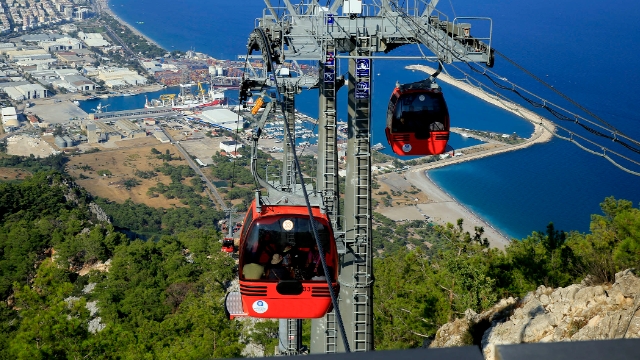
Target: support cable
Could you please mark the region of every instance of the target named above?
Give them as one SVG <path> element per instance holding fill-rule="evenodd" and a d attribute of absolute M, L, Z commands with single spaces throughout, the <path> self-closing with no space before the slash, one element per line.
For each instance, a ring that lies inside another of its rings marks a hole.
<path fill-rule="evenodd" d="M 239 94 L 239 99 L 237 116 L 236 131 L 236 135 L 234 153 L 237 153 L 238 138 L 237 134 L 238 124 L 239 126 L 241 116 L 240 115 L 240 106 L 242 102 L 241 93 L 240 91 Z M 234 184 L 235 176 L 236 158 L 234 158 L 232 170 L 231 188 L 233 188 Z M 251 48 L 247 50 L 247 54 L 245 57 L 245 70 L 247 67 L 247 65 L 249 61 L 249 56 L 251 52 Z M 225 204 L 222 204 L 224 210 Z M 211 87 L 210 90 L 211 92 Z"/>
<path fill-rule="evenodd" d="M 566 137 L 554 132 L 543 124 L 538 124 L 548 131 L 555 137 L 572 143 L 581 149 L 591 154 L 602 157 L 617 167 L 624 171 L 637 176 L 640 176 L 640 172 L 633 171 L 621 165 L 609 156 L 607 152 L 636 165 L 640 166 L 640 162 L 639 162 L 617 152 L 609 149 L 585 137 L 575 133 L 568 129 L 554 122 L 555 126 L 569 134 L 570 136 Z M 452 66 L 465 75 L 465 80 L 456 80 L 459 81 L 464 81 L 484 92 L 490 92 L 489 96 L 494 96 L 504 103 L 505 102 L 512 105 L 517 105 L 503 95 L 499 93 L 495 90 L 461 70 L 458 66 L 452 65 Z M 581 140 L 601 149 L 603 153 L 589 149 L 576 140 L 575 138 L 579 138 Z M 559 116 L 564 117 L 569 121 L 576 122 L 575 119 L 570 119 L 562 114 L 558 113 Z M 578 122 L 578 124 L 584 128 L 587 126 Z M 469 79 L 473 80 L 476 83 L 472 83 Z M 594 129 L 590 129 L 596 132 L 599 132 Z M 623 146 L 628 144 L 621 143 Z M 557 112 L 556 110 L 551 109 L 552 111 Z"/>
<path fill-rule="evenodd" d="M 542 100 L 541 102 L 531 99 L 521 93 L 518 89 L 525 90 L 512 83 L 513 87 L 505 86 L 499 83 L 488 74 L 487 71 L 481 71 L 472 66 L 471 64 L 467 63 L 468 66 L 474 71 L 489 79 L 493 85 L 500 89 L 510 91 L 517 95 L 531 105 L 537 108 L 543 108 L 546 110 L 559 120 L 573 122 L 585 129 L 587 131 L 597 136 L 611 140 L 636 153 L 640 154 L 640 148 L 634 146 L 626 142 L 619 139 L 621 137 L 633 143 L 640 144 L 640 142 L 626 135 L 615 130 L 613 130 L 612 135 L 608 135 L 585 124 L 580 121 L 581 119 L 596 127 L 611 131 L 611 129 L 606 129 L 602 126 L 560 107 L 533 94 L 535 96 Z M 576 118 L 571 118 L 550 107 L 548 104 L 554 105 L 555 107 L 574 116 Z M 527 93 L 532 94 L 528 90 Z"/>
<path fill-rule="evenodd" d="M 557 94 L 572 104 L 591 116 L 605 125 L 616 132 L 619 132 L 615 127 L 599 117 L 592 112 L 564 94 L 554 87 L 544 81 L 523 67 L 500 52 L 494 48 L 494 53 L 500 56 L 517 68 Z"/>
<path fill-rule="evenodd" d="M 603 137 L 613 141 L 621 145 L 629 150 L 640 154 L 640 149 L 631 145 L 626 142 L 619 139 L 621 137 L 635 143 L 640 145 L 638 141 L 625 135 L 615 128 L 558 91 L 554 89 L 557 93 L 589 114 L 607 125 L 607 127 L 602 126 L 569 111 L 559 106 L 547 101 L 536 95 L 520 87 L 513 83 L 506 81 L 513 86 L 511 88 L 498 83 L 486 72 L 488 72 L 505 81 L 507 80 L 486 68 L 481 71 L 472 66 L 469 62 L 461 58 L 459 55 L 452 52 L 452 55 L 469 66 L 470 69 L 486 77 L 497 87 L 503 90 L 511 91 L 534 107 L 539 108 L 543 108 L 560 120 L 575 122 L 577 124 L 587 131 L 597 136 Z M 396 6 L 396 9 L 402 18 L 413 25 L 418 26 L 414 19 Z M 627 172 L 637 175 L 634 171 L 625 168 L 618 164 L 605 154 L 589 151 L 590 152 L 604 157 L 618 167 Z M 613 132 L 613 135 L 609 135 L 588 126 L 578 120 L 581 119 L 593 125 Z M 531 76 L 549 87 L 553 89 L 552 87 L 536 77 L 525 69 L 501 54 L 506 59 Z M 541 103 L 533 100 L 525 96 L 516 89 L 520 89 L 529 94 L 543 101 Z M 571 118 L 548 106 L 547 104 L 551 104 L 561 110 L 574 116 L 576 118 Z M 639 164 L 632 160 L 627 157 L 613 151 L 606 149 L 610 152 L 635 164 Z M 427 32 L 426 34 L 439 45 L 444 46 L 441 41 Z M 581 138 L 595 145 L 600 146 L 594 142 L 582 137 Z M 584 149 L 586 149 L 574 140 L 570 141 Z M 421 53 L 424 56 L 422 49 L 418 46 Z M 563 138 L 553 132 L 554 136 Z M 468 75 L 456 67 L 459 71 L 468 76 Z M 569 132 L 568 130 L 558 126 L 564 130 Z M 477 80 L 478 84 L 483 84 Z"/>
<path fill-rule="evenodd" d="M 327 282 L 329 292 L 334 309 L 336 318 L 340 329 L 346 353 L 350 352 L 350 348 L 349 344 L 340 312 L 338 301 L 332 283 L 332 277 L 327 265 L 324 251 L 316 225 L 301 169 L 295 149 L 295 142 L 291 132 L 287 132 L 289 145 L 293 149 L 293 153 L 296 171 L 301 183 L 302 190 L 310 219 L 310 222 L 316 243 Z M 278 95 L 276 101 L 280 102 L 281 108 L 283 115 L 285 126 L 288 126 L 288 122 L 293 120 L 288 118 L 286 110 L 284 106 L 284 102 L 279 100 L 282 96 L 278 82 L 275 66 L 272 66 L 274 78 L 275 87 Z M 267 58 L 272 59 L 266 35 L 262 29 L 258 29 L 259 34 L 262 38 L 265 48 L 260 51 L 266 52 Z"/>
<path fill-rule="evenodd" d="M 324 250 L 320 241 L 320 238 L 312 212 L 309 199 L 301 169 L 299 164 L 297 155 L 295 151 L 293 151 L 294 158 L 296 165 L 297 174 L 302 184 L 302 189 L 310 219 L 311 226 L 314 234 L 324 272 L 326 277 L 330 295 L 334 308 L 335 314 L 341 333 L 345 348 L 345 352 L 350 353 L 350 348 L 343 323 L 337 299 L 332 283 L 332 277 L 327 265 Z M 288 132 L 288 140 L 291 147 L 296 146 L 293 138 L 291 132 Z M 289 120 L 286 115 L 284 115 L 285 123 L 286 125 Z"/>
<path fill-rule="evenodd" d="M 574 122 L 593 134 L 613 141 L 632 151 L 640 154 L 640 149 L 619 139 L 621 137 L 640 146 L 640 142 L 624 134 L 580 105 L 541 80 L 531 73 L 505 56 L 501 54 L 500 55 L 529 75 L 555 91 L 561 96 L 601 122 L 607 125 L 605 126 L 601 125 L 571 112 L 557 105 L 547 101 L 536 95 L 512 83 L 490 70 L 485 68 L 480 71 L 456 53 L 450 52 L 456 59 L 468 65 L 470 69 L 486 77 L 498 88 L 511 91 L 533 106 L 539 108 L 544 108 L 557 118 L 561 120 L 570 121 Z M 419 28 L 420 24 L 417 24 L 415 20 L 396 5 L 395 9 L 403 19 Z M 612 132 L 612 135 L 608 135 L 580 122 L 579 119 L 607 131 Z M 490 73 L 508 83 L 512 86 L 511 88 L 498 83 L 487 73 Z M 565 112 L 574 116 L 576 118 L 570 118 L 549 107 L 547 103 Z M 441 41 L 428 32 L 425 33 L 440 46 L 447 47 Z M 533 100 L 523 95 L 518 89 L 522 90 L 528 94 L 541 100 L 542 103 Z"/>

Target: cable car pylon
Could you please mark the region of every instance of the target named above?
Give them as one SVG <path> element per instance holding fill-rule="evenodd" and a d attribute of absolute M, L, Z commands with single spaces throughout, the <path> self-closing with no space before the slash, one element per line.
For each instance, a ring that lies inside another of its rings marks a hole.
<path fill-rule="evenodd" d="M 431 60 L 447 63 L 454 61 L 480 62 L 493 66 L 493 51 L 491 47 L 491 20 L 487 18 L 456 18 L 451 21 L 443 14 L 435 11 L 436 0 L 420 0 L 401 6 L 395 0 L 334 0 L 321 7 L 316 0 L 303 1 L 295 4 L 289 0 L 282 0 L 283 6 L 277 7 L 265 0 L 267 10 L 250 36 L 248 44 L 249 53 L 260 50 L 266 71 L 262 77 L 248 76 L 241 82 L 240 97 L 245 99 L 253 92 L 276 87 L 279 93 L 277 101 L 282 105 L 287 127 L 294 121 L 293 110 L 295 91 L 288 91 L 285 85 L 292 80 L 279 77 L 277 72 L 287 61 L 304 60 L 318 61 L 320 68 L 317 86 L 320 90 L 317 188 L 306 203 L 311 212 L 315 200 L 321 215 L 312 214 L 311 218 L 318 217 L 320 221 L 309 221 L 316 234 L 315 224 L 327 224 L 332 230 L 339 270 L 338 282 L 324 285 L 329 292 L 339 288 L 339 305 L 322 317 L 312 316 L 310 353 L 325 353 L 373 350 L 373 292 L 371 170 L 371 104 L 373 59 L 384 58 L 376 55 L 406 44 L 423 44 L 433 53 Z M 336 118 L 337 104 L 336 93 L 341 83 L 336 68 L 341 58 L 348 60 L 348 130 L 344 210 L 339 208 Z M 268 201 L 258 193 L 247 216 L 261 214 L 263 206 L 281 205 L 285 201 L 298 201 L 294 195 L 272 195 L 285 189 L 290 194 L 306 190 L 299 168 L 291 162 L 291 155 L 296 159 L 295 144 L 291 139 L 290 149 L 286 149 L 283 174 L 279 189 L 269 190 Z M 483 21 L 489 23 L 487 36 L 471 37 L 471 24 L 465 21 Z M 264 296 L 264 288 L 245 287 L 244 295 L 250 295 Z M 247 218 L 241 233 L 250 233 L 253 219 Z M 293 321 L 282 321 L 289 327 L 284 333 L 293 335 Z M 328 256 L 321 259 L 327 276 L 330 261 Z M 247 315 L 250 310 L 242 304 L 234 309 Z M 267 275 L 259 268 L 255 268 L 260 277 Z M 299 172 L 299 184 L 293 175 L 292 171 Z M 400 58 L 425 60 L 424 56 Z M 294 137 L 288 131 L 285 142 Z M 262 187 L 269 188 L 270 184 L 261 181 Z M 233 300 L 243 301 L 242 293 Z M 241 263 L 241 285 L 244 274 Z M 288 313 L 298 315 L 291 308 Z M 343 324 L 346 331 L 339 331 Z"/>

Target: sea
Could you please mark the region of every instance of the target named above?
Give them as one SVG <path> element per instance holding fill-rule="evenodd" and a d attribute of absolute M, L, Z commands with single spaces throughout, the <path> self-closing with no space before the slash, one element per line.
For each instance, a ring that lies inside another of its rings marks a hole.
<path fill-rule="evenodd" d="M 640 72 L 640 38 L 635 35 L 640 33 L 640 3 L 630 0 L 615 0 L 604 3 L 594 0 L 549 0 L 527 1 L 493 0 L 451 0 L 439 2 L 437 9 L 450 17 L 478 16 L 491 18 L 492 46 L 507 57 L 633 139 L 640 139 L 640 119 L 638 103 Z M 607 196 L 630 200 L 637 207 L 640 201 L 640 178 L 623 171 L 601 157 L 587 153 L 568 141 L 556 139 L 528 148 L 430 171 L 429 176 L 451 195 L 508 236 L 521 240 L 535 231 L 543 231 L 551 221 L 558 230 L 588 232 L 591 215 L 601 213 L 599 205 Z M 247 39 L 265 8 L 263 0 L 243 0 L 241 7 L 235 2 L 219 0 L 109 0 L 109 6 L 116 14 L 168 50 L 196 50 L 220 59 L 234 59 L 245 53 Z M 534 130 L 530 123 L 447 84 L 441 84 L 450 112 L 452 126 L 527 136 Z M 386 143 L 384 133 L 386 104 L 395 84 L 423 79 L 424 73 L 406 70 L 404 66 L 414 64 L 435 65 L 424 60 L 375 60 L 373 64 L 372 97 L 372 143 Z M 533 94 L 580 114 L 585 112 L 560 97 L 501 56 L 497 56 L 493 71 Z M 296 98 L 298 110 L 316 118 L 318 110 L 317 91 L 306 91 Z M 420 50 L 414 45 L 395 49 L 390 55 L 420 55 Z M 462 148 L 478 142 L 454 135 L 450 142 L 453 147 Z M 346 92 L 341 89 L 339 98 L 339 119 L 346 121 Z M 601 145 L 624 154 L 630 153 L 611 141 L 597 141 Z M 454 66 L 446 65 L 453 76 L 462 76 Z M 339 62 L 338 73 L 346 72 L 346 63 Z M 465 64 L 453 64 L 475 76 Z M 282 1 L 270 0 L 273 7 L 282 6 Z M 560 125 L 569 127 L 576 124 L 556 120 Z M 541 115 L 554 119 L 550 113 L 538 109 Z M 228 92 L 228 96 L 235 97 L 238 93 Z M 414 2 L 397 0 L 401 4 Z"/>

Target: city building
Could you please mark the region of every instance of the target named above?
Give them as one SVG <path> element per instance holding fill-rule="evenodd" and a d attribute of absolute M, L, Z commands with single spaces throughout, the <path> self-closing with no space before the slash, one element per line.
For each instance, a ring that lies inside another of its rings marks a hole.
<path fill-rule="evenodd" d="M 237 149 L 243 148 L 243 144 L 240 143 L 235 141 L 224 141 L 220 143 L 220 149 L 228 153 L 233 153 L 237 151 Z"/>
<path fill-rule="evenodd" d="M 2 109 L 2 123 L 4 128 L 6 132 L 13 131 L 19 127 L 19 123 L 15 107 L 6 107 Z"/>
<path fill-rule="evenodd" d="M 131 138 L 137 138 L 146 136 L 146 132 L 141 129 L 138 125 L 126 119 L 120 119 L 115 122 L 115 127 L 119 129 L 122 134 L 126 137 Z"/>
<path fill-rule="evenodd" d="M 232 111 L 227 109 L 222 108 L 220 109 L 216 109 L 206 110 L 202 112 L 201 117 L 202 121 L 216 127 L 218 127 L 229 130 L 242 130 L 244 127 L 244 118 L 240 116 Z"/>
<path fill-rule="evenodd" d="M 60 38 L 53 40 L 42 41 L 38 43 L 38 46 L 50 52 L 67 51 L 76 49 L 80 49 L 84 46 L 80 40 L 74 38 L 64 37 L 65 38 Z"/>
<path fill-rule="evenodd" d="M 61 137 L 60 136 L 56 136 L 54 139 L 54 143 L 58 148 L 62 149 L 67 147 L 66 141 Z"/>
<path fill-rule="evenodd" d="M 30 99 L 43 98 L 47 97 L 47 90 L 42 85 L 38 84 L 27 84 L 21 85 L 15 87 L 16 90 L 24 96 L 24 99 Z"/>
<path fill-rule="evenodd" d="M 90 143 L 98 143 L 100 139 L 100 138 L 97 132 L 97 128 L 95 124 L 96 123 L 91 122 L 86 124 L 87 142 Z"/>
<path fill-rule="evenodd" d="M 110 45 L 110 43 L 104 39 L 100 33 L 89 33 L 79 32 L 77 36 L 81 40 L 89 47 L 106 47 Z"/>
<path fill-rule="evenodd" d="M 83 92 L 87 92 L 94 91 L 96 87 L 95 83 L 81 75 L 69 75 L 61 78 L 74 89 L 72 91 Z"/>
<path fill-rule="evenodd" d="M 146 78 L 129 69 L 125 68 L 107 68 L 103 69 L 100 69 L 97 78 L 105 82 L 105 85 L 110 88 L 119 88 L 131 86 L 137 86 L 144 85 L 148 82 Z"/>
<path fill-rule="evenodd" d="M 160 131 L 157 131 L 153 133 L 154 137 L 155 137 L 162 143 L 169 143 L 170 141 L 170 140 L 164 133 Z"/>

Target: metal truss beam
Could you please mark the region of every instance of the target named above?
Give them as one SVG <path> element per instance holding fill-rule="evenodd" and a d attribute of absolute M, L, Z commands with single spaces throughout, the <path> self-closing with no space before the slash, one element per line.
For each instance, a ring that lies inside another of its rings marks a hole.
<path fill-rule="evenodd" d="M 276 20 L 271 16 L 262 18 L 259 23 L 262 28 L 268 29 L 273 42 L 285 44 L 281 52 L 282 58 L 304 60 L 323 60 L 323 42 L 329 39 L 334 40 L 340 52 L 351 52 L 353 44 L 352 40 L 363 27 L 372 38 L 371 52 L 387 52 L 399 46 L 410 44 L 422 44 L 443 62 L 448 63 L 457 61 L 482 62 L 490 66 L 494 63 L 491 48 L 491 19 L 479 17 L 454 18 L 451 22 L 445 14 L 435 11 L 436 1 L 415 0 L 411 5 L 400 6 L 396 0 L 382 0 L 363 5 L 361 14 L 338 13 L 344 1 L 335 2 L 328 8 L 320 6 L 316 0 L 303 1 L 294 6 L 290 0 L 283 0 L 284 6 L 272 9 L 274 14 L 281 14 L 281 18 Z M 460 21 L 488 21 L 488 33 L 480 37 L 471 36 L 470 23 L 464 23 Z M 359 30 L 354 21 L 357 16 L 361 23 Z"/>

